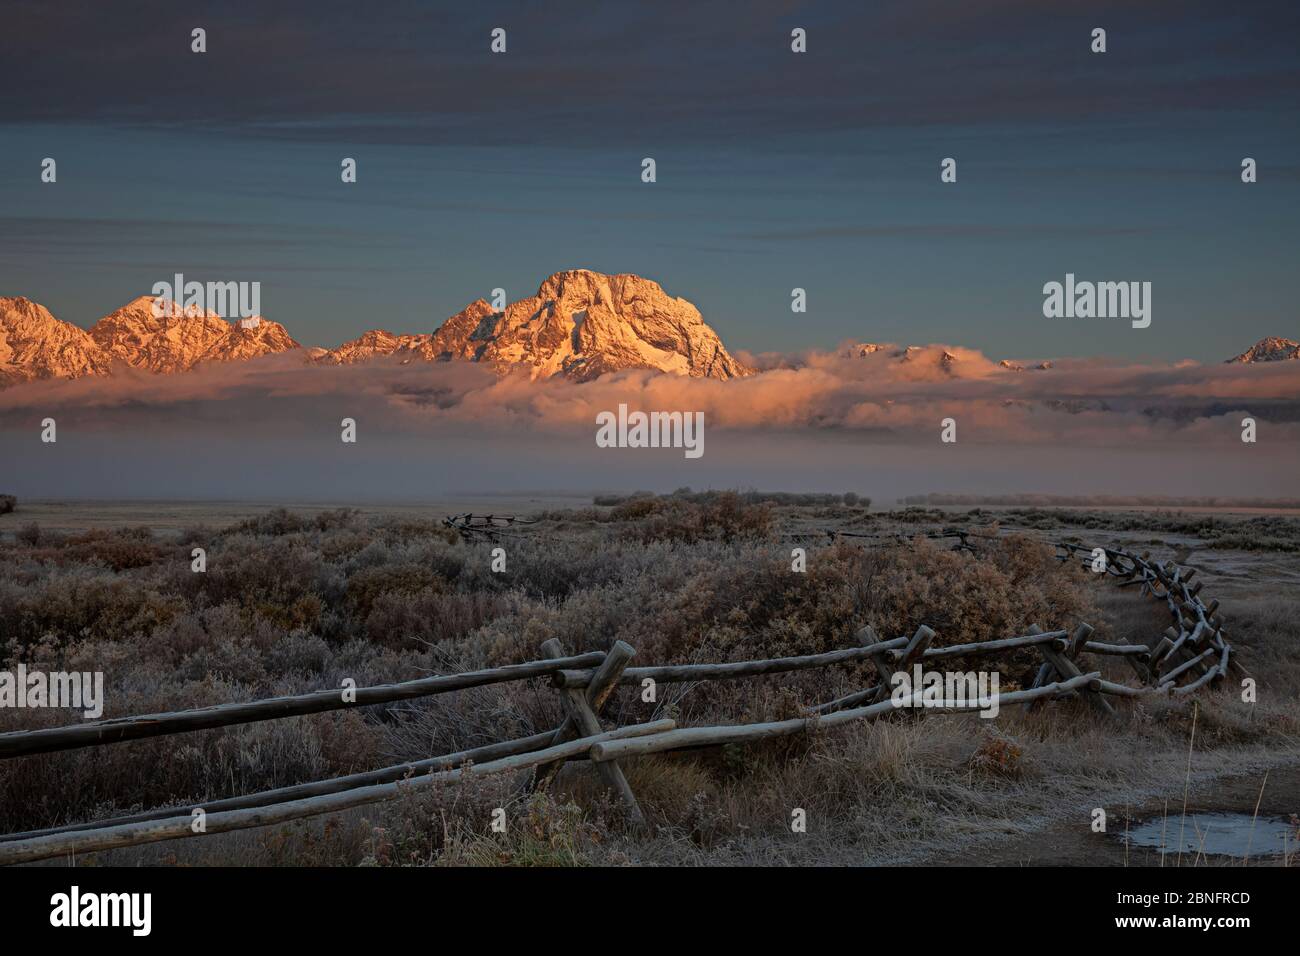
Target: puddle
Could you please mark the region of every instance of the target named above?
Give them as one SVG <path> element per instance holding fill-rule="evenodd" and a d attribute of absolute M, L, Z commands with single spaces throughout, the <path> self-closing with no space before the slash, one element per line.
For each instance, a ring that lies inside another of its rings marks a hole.
<path fill-rule="evenodd" d="M 1298 851 L 1298 826 L 1279 818 L 1253 818 L 1248 814 L 1218 812 L 1214 813 L 1188 813 L 1185 822 L 1181 815 L 1170 814 L 1169 819 L 1156 818 L 1130 827 L 1127 834 L 1128 843 L 1135 846 L 1158 848 L 1163 846 L 1165 853 L 1179 853 L 1180 826 L 1182 830 L 1182 852 L 1239 857 L 1275 856 Z"/>

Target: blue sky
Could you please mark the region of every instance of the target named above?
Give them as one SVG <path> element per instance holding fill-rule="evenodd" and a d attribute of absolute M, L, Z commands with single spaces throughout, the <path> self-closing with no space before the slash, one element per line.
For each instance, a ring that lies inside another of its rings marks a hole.
<path fill-rule="evenodd" d="M 27 295 L 83 327 L 178 271 L 193 279 L 260 280 L 263 311 L 306 344 L 333 346 L 370 328 L 421 333 L 499 285 L 513 299 L 532 294 L 548 273 L 575 267 L 647 275 L 696 304 L 732 349 L 796 351 L 851 340 L 965 344 L 995 357 L 1103 356 L 1220 361 L 1268 334 L 1297 336 L 1293 288 L 1300 193 L 1300 65 L 1295 43 L 1300 17 L 1289 4 L 1038 4 L 1025 2 L 840 4 L 761 1 L 741 4 L 263 4 L 233 15 L 224 4 L 134 4 L 128 13 L 73 4 L 10 3 L 0 44 L 0 295 Z M 1070 272 L 1082 279 L 1151 281 L 1154 324 L 1141 332 L 1120 321 L 1043 319 L 1041 286 Z M 209 53 L 189 52 L 190 27 L 207 28 Z M 1108 54 L 1088 50 L 1091 27 L 1108 28 Z M 359 183 L 339 182 L 341 157 L 358 159 Z M 808 29 L 808 54 L 789 52 L 791 27 Z M 791 287 L 808 289 L 809 313 L 790 313 Z M 1259 183 L 1240 183 L 1241 157 L 1260 162 Z M 488 32 L 507 28 L 508 53 L 491 56 Z M 42 157 L 58 159 L 58 184 L 38 181 Z M 939 160 L 957 158 L 958 183 L 940 184 Z M 658 183 L 640 182 L 642 157 L 657 159 Z"/>

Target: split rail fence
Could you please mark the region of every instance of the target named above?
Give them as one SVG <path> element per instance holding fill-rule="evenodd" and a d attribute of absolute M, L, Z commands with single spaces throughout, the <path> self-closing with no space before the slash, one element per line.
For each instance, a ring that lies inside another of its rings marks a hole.
<path fill-rule="evenodd" d="M 530 787 L 545 789 L 568 760 L 587 758 L 622 801 L 633 826 L 644 824 L 642 811 L 622 769 L 622 761 L 650 754 L 807 733 L 893 714 L 892 677 L 918 664 L 998 655 L 1033 647 L 1043 661 L 1030 687 L 997 695 L 998 707 L 1021 703 L 1027 711 L 1051 701 L 1080 699 L 1099 713 L 1114 714 L 1111 698 L 1190 694 L 1233 673 L 1247 676 L 1229 646 L 1216 601 L 1204 604 L 1194 570 L 1118 549 L 1104 549 L 1106 574 L 1168 605 L 1174 623 L 1148 645 L 1091 641 L 1092 627 L 1082 622 L 1071 630 L 1046 631 L 1034 625 L 1025 635 L 962 645 L 930 647 L 936 633 L 924 624 L 911 635 L 881 640 L 869 626 L 856 633 L 857 646 L 817 654 L 745 661 L 632 667 L 633 647 L 619 640 L 608 651 L 566 655 L 557 640 L 543 643 L 544 660 L 345 691 L 332 690 L 176 712 L 101 720 L 70 726 L 0 734 L 0 760 L 328 711 L 388 703 L 510 681 L 548 678 L 559 695 L 565 716 L 558 728 L 526 737 L 351 775 L 211 801 L 196 807 L 170 807 L 109 819 L 0 836 L 0 866 L 277 824 L 397 799 L 405 794 L 482 775 L 531 771 Z M 806 708 L 806 716 L 776 722 L 679 728 L 670 718 L 605 729 L 599 716 L 617 686 L 737 679 L 862 662 L 869 664 L 878 681 L 854 693 Z M 1139 686 L 1104 680 L 1089 656 L 1121 656 L 1133 669 Z M 1095 549 L 1061 542 L 1059 559 L 1095 566 Z M 925 709 L 953 712 L 982 710 L 988 701 L 961 704 L 925 702 Z M 204 827 L 195 833 L 197 809 L 204 811 Z M 965 533 L 958 533 L 958 548 L 971 548 Z M 910 705 L 922 705 L 922 690 L 915 689 Z"/>

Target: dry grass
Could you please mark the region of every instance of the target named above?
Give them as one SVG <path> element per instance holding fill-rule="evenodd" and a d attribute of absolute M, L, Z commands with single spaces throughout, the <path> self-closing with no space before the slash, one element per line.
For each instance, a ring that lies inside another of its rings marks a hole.
<path fill-rule="evenodd" d="M 282 510 L 224 529 L 195 527 L 176 541 L 133 530 L 63 535 L 32 533 L 0 548 L 0 658 L 9 665 L 105 672 L 108 717 L 340 686 L 345 677 L 365 685 L 534 658 L 542 641 L 555 636 L 574 653 L 629 641 L 641 662 L 723 661 L 844 648 L 864 623 L 891 637 L 927 622 L 946 645 L 1089 621 L 1106 640 L 1144 640 L 1168 624 L 1163 607 L 1060 564 L 1040 541 L 1013 534 L 970 556 L 921 538 L 905 544 L 808 541 L 808 572 L 792 574 L 786 528 L 825 520 L 835 508 L 712 496 L 622 501 L 609 512 L 552 513 L 529 537 L 507 539 L 508 573 L 490 572 L 490 542 L 463 542 L 432 521 L 367 518 L 345 510 L 304 518 Z M 1138 794 L 1181 779 L 1191 712 L 1185 702 L 1151 701 L 1132 709 L 1120 732 L 1068 704 L 997 718 L 907 716 L 803 738 L 633 761 L 626 771 L 652 823 L 649 834 L 626 833 L 588 765 L 571 764 L 552 799 L 522 800 L 513 779 L 449 787 L 368 810 L 289 826 L 98 855 L 106 863 L 545 865 L 639 863 L 897 862 L 1034 825 L 1105 790 Z M 363 770 L 553 728 L 561 717 L 553 691 L 538 683 L 495 686 L 424 700 L 0 763 L 0 829 L 20 830 L 204 800 Z M 1233 635 L 1262 684 L 1253 708 L 1220 691 L 1201 698 L 1193 771 L 1204 775 L 1295 751 L 1300 731 L 1299 601 L 1268 589 L 1225 606 Z M 653 705 L 626 687 L 611 700 L 609 717 L 625 723 L 671 714 L 685 725 L 779 719 L 871 682 L 863 667 L 754 680 L 666 687 Z M 953 519 L 915 509 L 901 516 L 870 516 L 839 504 L 879 528 L 925 529 Z M 0 730 L 67 723 L 63 712 L 2 710 Z M 1029 653 L 1004 663 L 1003 687 L 1023 681 L 1037 663 Z M 207 549 L 207 573 L 189 570 L 193 546 Z M 794 808 L 807 811 L 808 833 L 789 830 Z M 511 822 L 503 835 L 490 827 L 498 806 Z M 1123 662 L 1106 661 L 1107 677 L 1128 678 Z"/>

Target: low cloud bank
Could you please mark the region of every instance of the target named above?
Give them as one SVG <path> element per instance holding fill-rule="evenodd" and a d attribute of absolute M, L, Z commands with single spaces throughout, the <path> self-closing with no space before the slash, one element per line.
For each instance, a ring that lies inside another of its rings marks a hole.
<path fill-rule="evenodd" d="M 31 383 L 0 391 L 0 427 L 27 427 L 47 416 L 95 429 L 164 427 L 181 422 L 259 430 L 341 415 L 365 420 L 367 428 L 393 434 L 408 431 L 495 432 L 593 429 L 596 415 L 625 403 L 632 409 L 702 411 L 710 429 L 805 431 L 851 430 L 898 442 L 935 442 L 943 419 L 954 418 L 959 442 L 1006 443 L 1133 444 L 1153 441 L 1240 442 L 1241 417 L 1255 416 L 1270 442 L 1300 440 L 1300 362 L 1265 365 L 1138 365 L 1102 360 L 1067 360 L 1050 369 L 1008 370 L 973 350 L 937 345 L 907 351 L 886 348 L 871 354 L 811 353 L 795 358 L 760 357 L 758 374 L 729 382 L 629 371 L 579 385 L 564 380 L 530 381 L 523 373 L 500 376 L 467 362 L 401 365 L 383 361 L 350 367 L 307 366 L 295 354 L 212 366 L 177 375 L 126 374 L 113 377 Z"/>

